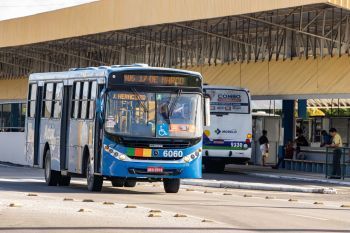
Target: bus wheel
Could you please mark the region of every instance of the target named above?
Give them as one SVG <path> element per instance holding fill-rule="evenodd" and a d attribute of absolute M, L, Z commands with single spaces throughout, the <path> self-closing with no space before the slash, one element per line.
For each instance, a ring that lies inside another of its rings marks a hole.
<path fill-rule="evenodd" d="M 68 186 L 70 185 L 71 177 L 69 176 L 64 176 L 62 174 L 58 182 L 59 187 L 60 186 Z"/>
<path fill-rule="evenodd" d="M 180 179 L 164 179 L 163 181 L 164 189 L 166 193 L 178 193 L 180 186 Z"/>
<path fill-rule="evenodd" d="M 123 187 L 125 182 L 125 179 L 117 178 L 115 178 L 111 180 L 112 186 L 115 187 Z"/>
<path fill-rule="evenodd" d="M 86 169 L 86 173 L 88 190 L 98 192 L 102 190 L 103 181 L 103 177 L 94 174 L 94 166 L 89 157 L 88 161 L 87 159 Z"/>
<path fill-rule="evenodd" d="M 45 180 L 47 185 L 50 186 L 57 186 L 58 182 L 60 178 L 60 172 L 51 169 L 51 157 L 50 150 L 47 150 L 45 156 Z"/>
<path fill-rule="evenodd" d="M 124 186 L 127 187 L 135 187 L 136 185 L 136 181 L 132 180 L 126 180 Z"/>

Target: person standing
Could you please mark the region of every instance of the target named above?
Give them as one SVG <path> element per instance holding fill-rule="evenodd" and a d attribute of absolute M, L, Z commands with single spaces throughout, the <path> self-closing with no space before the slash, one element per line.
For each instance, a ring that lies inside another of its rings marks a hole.
<path fill-rule="evenodd" d="M 269 141 L 267 137 L 267 131 L 265 130 L 262 131 L 262 135 L 259 139 L 260 149 L 262 157 L 262 165 L 265 166 L 266 166 L 266 160 L 268 156 L 269 150 Z"/>
<path fill-rule="evenodd" d="M 342 152 L 341 148 L 343 145 L 341 136 L 339 134 L 335 128 L 331 128 L 329 131 L 332 138 L 331 145 L 330 143 L 329 147 L 333 148 L 332 172 L 331 179 L 340 179 L 341 177 L 341 167 L 340 162 L 342 154 Z"/>
<path fill-rule="evenodd" d="M 321 133 L 322 138 L 322 142 L 320 146 L 323 147 L 324 147 L 331 144 L 332 142 L 332 138 L 330 134 L 328 134 L 326 130 L 322 130 Z"/>

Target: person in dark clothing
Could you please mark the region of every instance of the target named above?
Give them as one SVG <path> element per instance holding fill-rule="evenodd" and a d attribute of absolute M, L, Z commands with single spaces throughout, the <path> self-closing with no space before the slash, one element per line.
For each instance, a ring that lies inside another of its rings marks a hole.
<path fill-rule="evenodd" d="M 275 169 L 279 169 L 280 166 L 284 167 L 284 160 L 287 159 L 293 159 L 294 153 L 294 146 L 293 141 L 289 141 L 285 146 L 284 148 L 285 152 L 283 156 L 283 153 L 279 153 L 278 159 L 278 163 L 274 166 L 271 168 Z"/>
<path fill-rule="evenodd" d="M 322 142 L 320 146 L 323 147 L 324 147 L 331 144 L 332 142 L 332 136 L 328 134 L 326 130 L 322 130 L 321 132 L 322 138 Z"/>
<path fill-rule="evenodd" d="M 295 141 L 296 145 L 296 157 L 298 158 L 302 157 L 300 155 L 302 145 L 303 146 L 309 146 L 309 144 L 306 138 L 303 134 L 302 130 L 301 129 L 298 133 L 298 136 Z"/>
<path fill-rule="evenodd" d="M 266 160 L 268 156 L 269 148 L 269 141 L 267 137 L 267 131 L 265 130 L 262 131 L 262 135 L 259 139 L 260 149 L 262 157 L 262 165 L 265 166 L 266 164 Z"/>
<path fill-rule="evenodd" d="M 333 152 L 332 176 L 329 178 L 334 179 L 340 179 L 341 177 L 341 166 L 340 162 L 342 154 L 342 152 L 341 148 L 343 145 L 341 136 L 338 134 L 336 129 L 335 128 L 331 128 L 329 131 L 331 136 L 332 136 L 332 141 L 330 145 L 327 147 L 329 147 L 333 148 Z"/>

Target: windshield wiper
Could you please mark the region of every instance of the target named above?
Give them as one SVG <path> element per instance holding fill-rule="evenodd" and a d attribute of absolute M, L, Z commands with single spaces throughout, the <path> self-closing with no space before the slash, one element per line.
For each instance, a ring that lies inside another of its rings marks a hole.
<path fill-rule="evenodd" d="M 182 92 L 182 90 L 180 89 L 178 89 L 177 94 L 175 98 L 172 102 L 170 107 L 169 110 L 168 118 L 170 118 L 172 116 L 175 109 L 175 107 L 178 101 L 180 96 L 181 96 Z"/>
<path fill-rule="evenodd" d="M 132 91 L 137 98 L 139 103 L 147 114 L 149 111 L 147 107 L 143 101 L 142 102 L 141 96 L 137 91 L 135 88 L 131 88 Z M 147 97 L 146 98 L 147 100 Z"/>

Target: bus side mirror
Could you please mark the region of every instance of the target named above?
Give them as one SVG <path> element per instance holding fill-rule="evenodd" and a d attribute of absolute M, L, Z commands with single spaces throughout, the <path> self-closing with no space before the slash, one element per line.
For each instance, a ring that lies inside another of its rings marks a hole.
<path fill-rule="evenodd" d="M 210 126 L 210 98 L 209 96 L 205 96 L 204 101 L 204 126 Z"/>
<path fill-rule="evenodd" d="M 104 89 L 103 89 L 100 94 L 99 98 L 97 98 L 96 103 L 96 111 L 99 123 L 102 125 L 104 122 L 104 102 L 106 90 Z"/>

